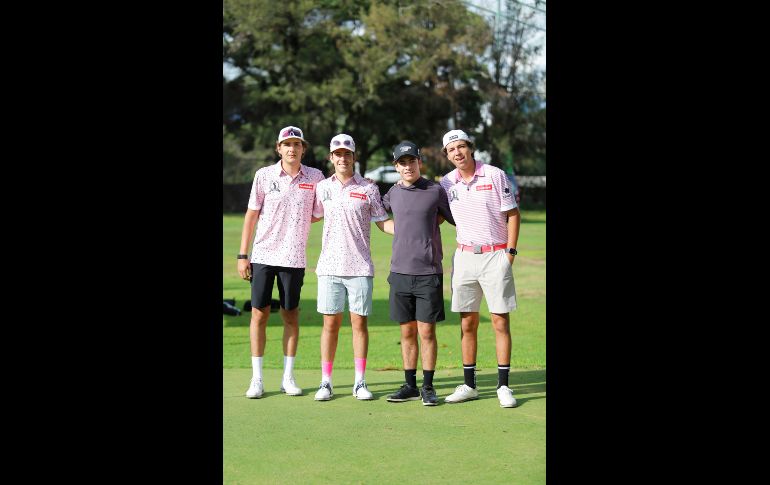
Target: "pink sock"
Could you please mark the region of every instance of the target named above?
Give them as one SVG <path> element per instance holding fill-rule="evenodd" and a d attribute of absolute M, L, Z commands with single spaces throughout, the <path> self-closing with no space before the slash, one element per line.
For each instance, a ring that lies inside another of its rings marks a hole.
<path fill-rule="evenodd" d="M 355 381 L 357 382 L 363 379 L 365 371 L 366 365 L 366 358 L 354 358 L 355 366 Z"/>
<path fill-rule="evenodd" d="M 329 361 L 329 362 L 322 361 L 321 363 L 322 367 L 322 380 L 329 381 L 331 381 L 332 370 L 333 366 L 333 362 Z"/>

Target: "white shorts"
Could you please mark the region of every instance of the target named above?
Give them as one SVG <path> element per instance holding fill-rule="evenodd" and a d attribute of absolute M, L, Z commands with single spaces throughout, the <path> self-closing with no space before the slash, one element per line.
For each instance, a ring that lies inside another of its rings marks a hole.
<path fill-rule="evenodd" d="M 452 293 L 451 311 L 456 312 L 479 312 L 481 303 L 482 295 L 486 298 L 490 313 L 502 314 L 515 310 L 517 306 L 515 288 L 511 265 L 509 261 L 505 249 L 478 254 L 468 251 L 463 251 L 457 248 L 453 258 L 453 268 L 451 281 Z"/>
<path fill-rule="evenodd" d="M 318 288 L 317 311 L 326 315 L 341 313 L 345 310 L 345 304 L 347 299 L 350 312 L 363 316 L 371 314 L 372 306 L 373 277 L 367 276 L 342 276 L 318 275 Z"/>

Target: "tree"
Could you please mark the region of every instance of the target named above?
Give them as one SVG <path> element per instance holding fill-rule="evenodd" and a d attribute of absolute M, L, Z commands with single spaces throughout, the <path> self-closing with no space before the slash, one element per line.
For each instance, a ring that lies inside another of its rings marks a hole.
<path fill-rule="evenodd" d="M 299 0 L 277 3 L 261 0 L 226 0 L 224 4 L 223 43 L 223 60 L 239 68 L 242 74 L 233 80 L 223 79 L 223 125 L 231 156 L 224 161 L 231 164 L 240 156 L 231 144 L 238 142 L 243 152 L 274 147 L 276 129 L 289 124 L 301 126 L 314 147 L 309 157 L 323 160 L 328 152 L 327 141 L 335 134 L 343 131 L 355 137 L 358 157 L 363 172 L 371 158 L 389 159 L 391 147 L 403 139 L 410 139 L 421 145 L 432 145 L 441 139 L 450 118 L 461 124 L 479 124 L 482 96 L 478 89 L 478 74 L 484 71 L 481 56 L 491 41 L 488 28 L 480 16 L 469 13 L 458 0 L 401 5 L 394 1 L 335 1 L 315 2 Z"/>
<path fill-rule="evenodd" d="M 488 107 L 489 119 L 484 125 L 479 138 L 485 148 L 491 152 L 493 163 L 503 167 L 507 162 L 516 167 L 516 173 L 545 174 L 545 144 L 546 140 L 545 95 L 545 73 L 531 68 L 532 59 L 539 54 L 540 46 L 527 44 L 534 31 L 533 20 L 539 11 L 514 0 L 505 0 L 505 15 L 498 18 L 498 35 L 488 54 L 490 78 L 483 78 L 482 90 Z"/>

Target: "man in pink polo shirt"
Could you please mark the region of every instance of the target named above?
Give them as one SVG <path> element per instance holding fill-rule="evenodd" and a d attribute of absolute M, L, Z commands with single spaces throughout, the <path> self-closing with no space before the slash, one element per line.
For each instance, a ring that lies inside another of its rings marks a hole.
<path fill-rule="evenodd" d="M 322 379 L 314 400 L 327 402 L 333 396 L 332 369 L 346 302 L 349 310 L 352 329 L 355 373 L 352 395 L 360 400 L 372 400 L 373 396 L 365 383 L 365 372 L 368 349 L 368 337 L 367 316 L 371 313 L 374 268 L 370 253 L 370 241 L 371 221 L 375 222 L 380 230 L 393 234 L 393 221 L 389 219 L 382 203 L 377 185 L 355 173 L 355 142 L 349 134 L 339 134 L 331 139 L 329 159 L 334 167 L 334 174 L 316 185 L 316 202 L 313 217 L 324 218 L 322 247 L 317 266 L 318 284 L 317 311 L 323 315 L 323 328 L 320 342 Z"/>
<path fill-rule="evenodd" d="M 520 214 L 505 173 L 498 168 L 475 161 L 473 157 L 475 146 L 463 130 L 452 130 L 444 135 L 442 152 L 456 168 L 441 179 L 441 185 L 446 190 L 452 214 L 455 219 L 458 245 L 453 259 L 452 288 L 452 311 L 461 313 L 461 343 L 464 372 L 464 384 L 457 386 L 455 392 L 445 398 L 446 403 L 456 403 L 478 398 L 475 375 L 479 313 L 482 295 L 486 298 L 491 315 L 496 338 L 496 352 L 498 364 L 497 394 L 501 407 L 516 407 L 516 401 L 508 384 L 511 348 L 509 312 L 516 309 L 516 296 L 512 270 L 520 228 Z"/>
<path fill-rule="evenodd" d="M 293 378 L 293 365 L 296 354 L 299 333 L 298 308 L 306 264 L 306 247 L 315 199 L 315 187 L 324 177 L 320 170 L 302 165 L 301 161 L 309 146 L 304 138 L 302 130 L 293 126 L 287 126 L 279 131 L 276 149 L 281 158 L 276 164 L 259 169 L 255 174 L 244 222 L 238 260 L 238 272 L 243 279 L 251 282 L 252 293 L 251 298 L 252 313 L 249 330 L 253 374 L 246 396 L 250 398 L 259 398 L 263 395 L 262 364 L 266 339 L 266 327 L 271 308 L 271 299 L 274 281 L 277 276 L 280 305 L 280 313 L 284 326 L 283 338 L 284 368 L 281 391 L 294 396 L 303 394 Z M 257 225 L 250 258 L 246 253 Z"/>

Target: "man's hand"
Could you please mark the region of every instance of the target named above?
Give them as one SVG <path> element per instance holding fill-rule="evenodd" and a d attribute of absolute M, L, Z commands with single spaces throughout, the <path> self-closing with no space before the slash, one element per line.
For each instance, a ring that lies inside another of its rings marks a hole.
<path fill-rule="evenodd" d="M 238 272 L 241 278 L 250 282 L 251 278 L 251 267 L 249 259 L 238 259 Z"/>

